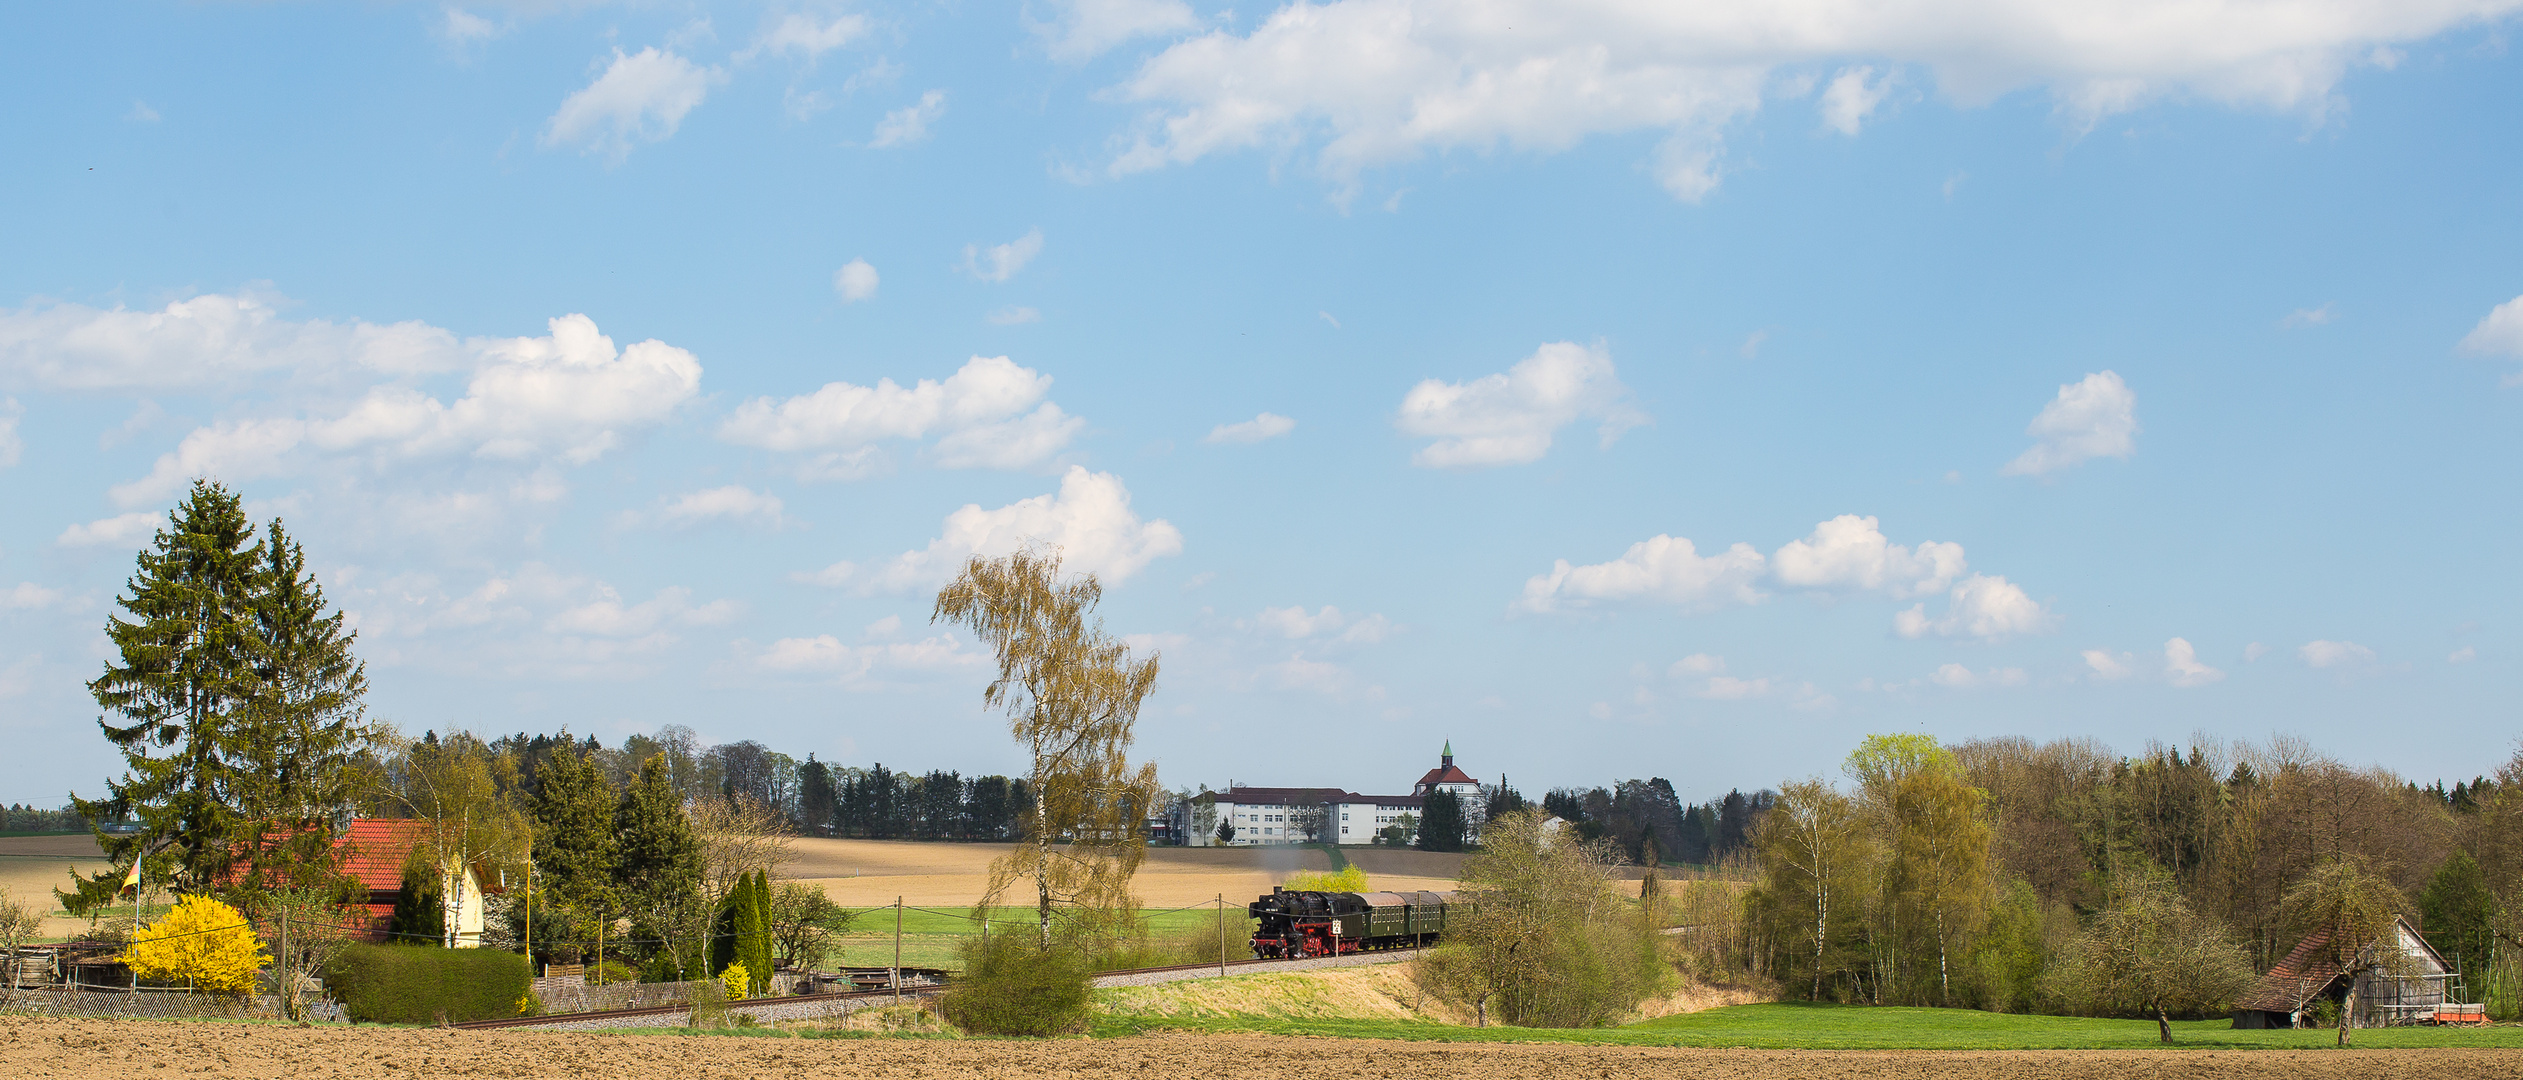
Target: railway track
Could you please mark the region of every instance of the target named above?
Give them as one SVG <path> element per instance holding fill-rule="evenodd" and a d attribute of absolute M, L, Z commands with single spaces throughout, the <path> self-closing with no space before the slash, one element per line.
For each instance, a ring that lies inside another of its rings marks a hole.
<path fill-rule="evenodd" d="M 644 1026 L 639 1024 L 614 1022 L 687 1017 L 693 1007 L 688 1003 L 466 1022 L 448 1025 L 451 1029 L 478 1030 L 545 1027 Z M 1098 981 L 1183 972 L 1244 970 L 1316 964 L 1331 957 L 1284 959 L 1245 959 L 1097 972 Z M 750 999 L 730 1003 L 730 1011 L 741 1012 L 753 1008 L 789 1010 L 797 1007 L 894 998 L 898 993 L 893 987 Z M 902 987 L 898 995 L 906 1000 L 932 996 L 944 992 L 945 986 L 934 984 Z M 1343 957 L 1379 956 L 1387 952 L 1395 954 L 1395 959 L 1415 950 L 1387 950 L 1376 952 L 1343 954 Z"/>

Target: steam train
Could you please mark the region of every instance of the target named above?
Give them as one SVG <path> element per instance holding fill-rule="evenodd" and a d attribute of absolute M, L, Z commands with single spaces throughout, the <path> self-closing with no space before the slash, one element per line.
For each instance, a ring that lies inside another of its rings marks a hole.
<path fill-rule="evenodd" d="M 1271 894 L 1260 896 L 1248 910 L 1259 921 L 1251 944 L 1256 957 L 1265 959 L 1328 956 L 1373 950 L 1422 946 L 1435 942 L 1445 929 L 1449 908 L 1459 905 L 1456 892 L 1405 892 L 1344 893 L 1284 890 L 1275 886 Z"/>

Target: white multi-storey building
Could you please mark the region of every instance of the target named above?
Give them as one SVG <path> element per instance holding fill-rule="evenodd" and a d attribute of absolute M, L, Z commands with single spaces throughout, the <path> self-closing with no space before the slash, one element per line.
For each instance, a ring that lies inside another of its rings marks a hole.
<path fill-rule="evenodd" d="M 1256 787 L 1233 784 L 1225 791 L 1205 792 L 1182 803 L 1177 810 L 1179 832 L 1189 846 L 1274 846 L 1307 843 L 1374 845 L 1387 827 L 1402 826 L 1401 842 L 1408 843 L 1428 795 L 1441 789 L 1460 798 L 1468 827 L 1480 825 L 1484 807 L 1479 783 L 1454 765 L 1449 741 L 1437 768 L 1429 770 L 1407 795 L 1368 795 L 1337 788 Z"/>

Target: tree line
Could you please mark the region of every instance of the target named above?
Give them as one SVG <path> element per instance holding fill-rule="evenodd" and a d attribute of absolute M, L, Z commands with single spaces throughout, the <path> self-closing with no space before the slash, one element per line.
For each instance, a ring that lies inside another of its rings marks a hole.
<path fill-rule="evenodd" d="M 1712 866 L 1747 848 L 1757 822 L 1776 799 L 1776 792 L 1764 790 L 1747 795 L 1738 789 L 1700 804 L 1682 805 L 1670 781 L 1657 777 L 1644 780 L 1622 780 L 1608 787 L 1555 789 L 1546 794 L 1542 804 L 1549 813 L 1573 824 L 1582 840 L 1610 840 L 1633 864 L 1654 865 L 1671 862 Z"/>
<path fill-rule="evenodd" d="M 2139 1012 L 2158 1017 L 2217 1011 L 2308 934 L 2365 911 L 2332 937 L 2361 946 L 2377 937 L 2376 919 L 2405 915 L 2500 1013 L 2517 1006 L 2515 942 L 2523 887 L 2523 752 L 2487 778 L 2423 787 L 2381 770 L 2351 767 L 2289 737 L 2260 744 L 2206 742 L 2119 756 L 2088 740 L 1975 739 L 1946 747 L 1923 735 L 1870 736 L 1845 761 L 1841 784 L 1814 778 L 1783 785 L 1736 860 L 1752 887 L 1693 882 L 1706 896 L 1681 901 L 1710 932 L 1692 936 L 1702 964 L 1717 970 L 1752 970 L 1775 978 L 1796 997 L 1889 1004 L 1967 1006 L 2007 1011 Z M 2100 958 L 2135 950 L 2167 960 L 2142 990 Z"/>

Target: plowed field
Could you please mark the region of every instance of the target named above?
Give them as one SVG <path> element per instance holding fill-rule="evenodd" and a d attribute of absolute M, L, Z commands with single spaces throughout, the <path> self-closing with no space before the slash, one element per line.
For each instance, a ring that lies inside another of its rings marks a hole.
<path fill-rule="evenodd" d="M 177 1076 L 365 1080 L 434 1077 L 554 1078 L 668 1076 L 681 1080 L 834 1077 L 904 1080 L 1011 1080 L 1034 1077 L 1199 1078 L 1203 1080 L 1389 1080 L 1396 1077 L 1478 1077 L 1484 1080 L 1607 1080 L 1642 1077 L 1736 1080 L 1843 1077 L 1901 1080 L 1959 1077 L 1999 1080 L 2130 1080 L 2134 1077 L 2267 1078 L 2290 1080 L 2380 1080 L 2402 1076 L 2441 1080 L 2484 1080 L 2517 1075 L 2516 1052 L 2491 1050 L 2227 1051 L 1769 1051 L 1389 1042 L 1258 1036 L 1169 1036 L 1102 1041 L 854 1040 L 318 1028 L 209 1023 L 12 1019 L 0 1023 L 0 1076 L 100 1080 Z"/>

